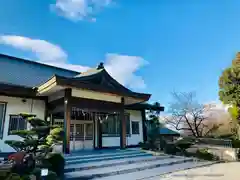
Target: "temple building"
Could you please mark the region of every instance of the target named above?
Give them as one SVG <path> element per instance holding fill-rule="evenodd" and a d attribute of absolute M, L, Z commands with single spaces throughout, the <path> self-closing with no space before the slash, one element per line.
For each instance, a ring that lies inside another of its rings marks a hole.
<path fill-rule="evenodd" d="M 4 143 L 5 140 L 16 139 L 21 138 L 10 134 L 11 130 L 20 130 L 28 128 L 28 124 L 19 117 L 17 113 L 24 112 L 35 114 L 37 117 L 48 120 L 53 124 L 57 124 L 63 127 L 65 132 L 64 141 L 61 147 L 64 153 L 68 153 L 86 149 L 118 148 L 136 147 L 141 142 L 145 142 L 147 137 L 146 122 L 146 110 L 152 110 L 163 111 L 164 107 L 157 107 L 147 103 L 152 94 L 134 92 L 116 81 L 107 71 L 101 62 L 97 67 L 81 73 L 52 66 L 47 65 L 32 61 L 1 54 L 0 55 L 0 152 L 13 152 L 12 148 Z"/>

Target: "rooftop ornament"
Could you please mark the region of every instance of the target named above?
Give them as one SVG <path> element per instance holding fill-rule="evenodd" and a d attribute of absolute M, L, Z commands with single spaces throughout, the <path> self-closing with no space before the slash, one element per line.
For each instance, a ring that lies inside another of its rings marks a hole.
<path fill-rule="evenodd" d="M 103 69 L 104 69 L 104 63 L 102 61 L 98 66 L 97 68 L 98 70 Z"/>

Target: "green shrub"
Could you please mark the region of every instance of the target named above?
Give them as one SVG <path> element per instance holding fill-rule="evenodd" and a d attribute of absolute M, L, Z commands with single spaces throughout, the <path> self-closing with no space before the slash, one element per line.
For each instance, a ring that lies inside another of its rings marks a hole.
<path fill-rule="evenodd" d="M 189 148 L 194 144 L 191 140 L 186 139 L 182 139 L 177 141 L 176 141 L 175 145 L 183 151 L 184 151 Z"/>
<path fill-rule="evenodd" d="M 194 140 L 186 138 L 187 139 L 183 138 L 185 139 L 180 139 L 176 141 L 171 143 L 166 143 L 165 141 L 165 148 L 164 148 L 166 153 L 170 154 L 187 155 L 187 153 L 186 149 L 190 148 L 194 143 Z"/>
<path fill-rule="evenodd" d="M 232 140 L 232 147 L 235 148 L 240 148 L 240 140 Z"/>
<path fill-rule="evenodd" d="M 11 171 L 12 167 L 12 165 L 10 164 L 4 164 L 0 165 L 0 179 L 3 180 L 21 180 L 20 176 L 18 174 L 14 173 Z"/>
<path fill-rule="evenodd" d="M 151 148 L 151 147 L 150 143 L 146 142 L 147 143 L 141 143 L 143 142 L 139 143 L 140 148 L 141 148 L 145 150 L 150 150 Z"/>
<path fill-rule="evenodd" d="M 196 152 L 196 157 L 200 159 L 208 160 L 212 161 L 210 160 L 216 160 L 217 158 L 217 157 L 213 155 L 213 154 L 208 151 L 208 149 L 198 149 Z"/>
<path fill-rule="evenodd" d="M 49 171 L 47 176 L 45 178 L 44 176 L 44 180 L 58 180 L 57 174 L 55 172 Z M 41 176 L 41 169 L 39 168 L 35 168 L 33 172 L 33 174 L 36 178 L 36 180 L 43 180 L 43 179 Z"/>
<path fill-rule="evenodd" d="M 233 134 L 224 134 L 219 136 L 216 138 L 225 139 L 234 139 L 235 138 Z"/>
<path fill-rule="evenodd" d="M 163 149 L 164 151 L 164 153 L 169 154 L 175 155 L 180 152 L 181 152 L 179 148 L 173 143 L 167 143 Z"/>
<path fill-rule="evenodd" d="M 63 154 L 57 153 L 51 153 L 47 158 L 47 160 L 50 166 L 49 169 L 50 170 L 56 173 L 58 177 L 63 177 L 64 173 L 65 160 L 63 156 L 61 155 Z"/>
<path fill-rule="evenodd" d="M 34 169 L 32 174 L 36 176 L 36 180 L 41 180 L 41 169 L 40 168 L 36 168 Z"/>
<path fill-rule="evenodd" d="M 146 144 L 142 142 L 138 142 L 140 143 L 138 144 L 140 148 L 144 149 L 144 144 Z"/>
<path fill-rule="evenodd" d="M 12 131 L 10 134 L 20 136 L 23 140 L 8 140 L 4 142 L 17 151 L 17 152 L 10 156 L 9 155 L 8 163 L 12 163 L 12 167 L 11 172 L 18 174 L 23 180 L 30 179 L 26 176 L 33 174 L 33 170 L 38 167 L 39 168 L 48 168 L 50 173 L 49 176 L 51 180 L 56 174 L 63 174 L 64 170 L 64 158 L 60 155 L 52 155 L 51 153 L 55 144 L 61 142 L 63 138 L 63 133 L 64 135 L 63 129 L 57 126 L 53 126 L 46 120 L 39 119 L 35 115 L 23 113 L 20 113 L 19 116 L 20 116 L 31 125 L 31 129 L 25 130 Z"/>
<path fill-rule="evenodd" d="M 45 180 L 57 180 L 58 178 L 57 174 L 55 172 L 49 171 L 48 175 L 47 176 L 46 178 L 45 176 Z"/>
<path fill-rule="evenodd" d="M 188 142 L 195 143 L 197 139 L 198 138 L 194 137 L 188 136 L 190 137 L 184 137 L 181 139 L 177 141 L 187 141 Z"/>
<path fill-rule="evenodd" d="M 138 144 L 141 149 L 144 145 L 144 143 L 143 142 L 139 142 Z"/>

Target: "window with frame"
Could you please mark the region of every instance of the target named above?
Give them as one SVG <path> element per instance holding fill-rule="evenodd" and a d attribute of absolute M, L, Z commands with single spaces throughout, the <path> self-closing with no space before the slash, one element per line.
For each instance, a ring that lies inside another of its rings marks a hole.
<path fill-rule="evenodd" d="M 6 107 L 6 103 L 2 102 L 0 102 L 0 138 L 4 137 L 3 136 L 4 127 L 5 117 Z"/>
<path fill-rule="evenodd" d="M 139 122 L 137 121 L 132 121 L 132 134 L 140 134 L 139 129 Z"/>
<path fill-rule="evenodd" d="M 26 120 L 21 117 L 22 116 L 16 115 L 10 115 L 9 120 L 9 125 L 8 134 L 11 134 L 12 131 L 17 130 L 23 130 L 27 128 L 27 124 Z"/>
<path fill-rule="evenodd" d="M 102 126 L 102 130 L 103 136 L 112 136 L 116 137 L 120 136 L 120 118 L 119 114 L 112 114 L 108 115 L 107 119 L 103 121 Z M 129 135 L 130 135 L 130 121 L 129 114 L 125 114 L 126 122 L 126 134 Z"/>

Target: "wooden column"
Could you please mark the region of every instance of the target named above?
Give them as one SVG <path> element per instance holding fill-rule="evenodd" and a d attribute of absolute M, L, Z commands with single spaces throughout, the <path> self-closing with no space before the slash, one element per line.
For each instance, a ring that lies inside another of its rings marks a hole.
<path fill-rule="evenodd" d="M 54 125 L 55 124 L 53 115 L 51 113 L 50 115 L 50 121 L 51 123 L 49 124 Z"/>
<path fill-rule="evenodd" d="M 96 148 L 101 149 L 102 147 L 102 124 L 99 119 L 97 119 L 97 123 L 98 133 L 98 139 L 97 137 L 98 143 L 98 147 Z"/>
<path fill-rule="evenodd" d="M 97 127 L 95 116 L 95 114 L 93 120 L 92 118 L 93 122 L 93 148 L 96 149 L 96 125 Z"/>
<path fill-rule="evenodd" d="M 49 109 L 48 98 L 46 97 L 44 101 L 45 103 L 45 107 L 44 118 L 47 122 L 47 119 L 49 115 Z"/>
<path fill-rule="evenodd" d="M 121 105 L 120 114 L 120 147 L 121 149 L 125 149 L 126 147 L 126 119 L 124 115 L 124 98 L 122 98 L 121 101 L 122 107 Z"/>
<path fill-rule="evenodd" d="M 64 133 L 65 131 L 64 135 L 63 148 L 63 153 L 68 154 L 70 153 L 70 132 L 71 116 L 71 112 L 72 108 L 71 103 L 71 89 L 65 89 L 64 102 Z"/>
<path fill-rule="evenodd" d="M 141 110 L 142 121 L 142 125 L 143 137 L 143 142 L 145 143 L 147 140 L 147 134 L 146 119 L 146 113 L 145 109 L 143 110 Z"/>

